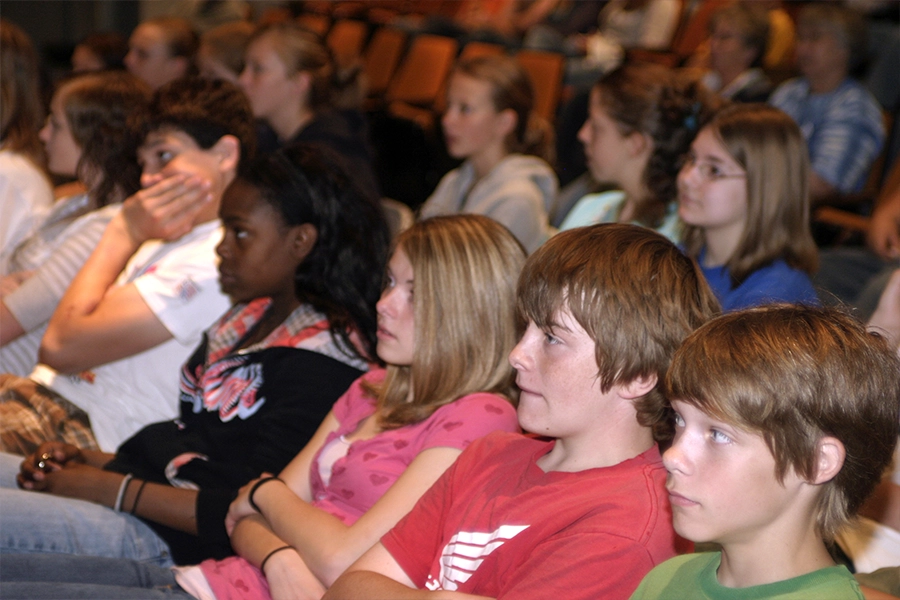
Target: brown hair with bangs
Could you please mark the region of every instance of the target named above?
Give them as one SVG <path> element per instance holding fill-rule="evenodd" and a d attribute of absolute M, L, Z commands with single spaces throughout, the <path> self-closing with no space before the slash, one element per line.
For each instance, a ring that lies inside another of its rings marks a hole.
<path fill-rule="evenodd" d="M 786 113 L 764 104 L 735 104 L 718 112 L 708 126 L 730 155 L 746 171 L 747 199 L 747 218 L 741 240 L 726 265 L 731 275 L 733 287 L 738 287 L 751 273 L 781 258 L 790 266 L 808 273 L 814 272 L 818 265 L 818 253 L 810 231 L 810 205 L 808 189 L 809 163 L 807 147 L 798 126 Z M 703 232 L 701 227 L 687 226 L 684 235 L 684 244 L 688 255 L 697 259 L 704 245 Z"/>
<path fill-rule="evenodd" d="M 410 366 L 389 365 L 384 382 L 367 390 L 379 398 L 379 424 L 386 430 L 425 420 L 439 407 L 476 392 L 494 392 L 515 402 L 514 371 L 507 359 L 518 338 L 515 304 L 516 281 L 525 261 L 525 252 L 513 235 L 496 221 L 480 215 L 456 215 L 426 219 L 400 234 L 395 247 L 405 253 L 413 268 L 414 290 L 415 354 Z"/>
<path fill-rule="evenodd" d="M 740 429 L 761 435 L 775 458 L 777 479 L 782 482 L 789 468 L 808 481 L 815 477 L 818 441 L 824 436 L 833 436 L 843 444 L 846 454 L 843 466 L 837 476 L 823 485 L 817 509 L 817 528 L 824 540 L 831 541 L 839 529 L 855 514 L 880 479 L 891 459 L 900 429 L 900 361 L 885 339 L 866 330 L 863 324 L 836 309 L 777 305 L 724 315 L 694 332 L 676 353 L 664 385 L 666 396 L 694 406 L 707 414 Z"/>
<path fill-rule="evenodd" d="M 556 321 L 558 311 L 566 309 L 595 342 L 600 389 L 606 393 L 614 385 L 627 383 L 641 377 L 657 377 L 660 383 L 667 371 L 672 355 L 688 334 L 719 312 L 719 305 L 697 266 L 662 235 L 642 227 L 625 224 L 604 224 L 565 231 L 553 237 L 529 258 L 521 275 L 518 290 L 519 316 L 546 330 Z M 652 428 L 657 441 L 671 437 L 667 406 L 658 385 L 635 402 L 638 422 L 643 426 Z"/>

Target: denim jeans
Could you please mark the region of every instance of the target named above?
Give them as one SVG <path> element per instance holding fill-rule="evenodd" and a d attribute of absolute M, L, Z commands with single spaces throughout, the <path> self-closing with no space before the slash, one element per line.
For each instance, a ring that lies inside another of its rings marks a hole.
<path fill-rule="evenodd" d="M 0 563 L 5 563 L 9 554 L 28 553 L 58 553 L 133 559 L 166 567 L 173 565 L 168 544 L 146 524 L 136 517 L 94 503 L 42 493 L 15 489 L 15 477 L 21 457 L 0 452 L 0 507 L 0 554 L 4 555 Z"/>
<path fill-rule="evenodd" d="M 125 600 L 134 599 L 189 599 L 193 597 L 177 585 L 174 574 L 170 569 L 131 560 L 56 554 L 21 554 L 4 556 L 0 563 L 0 597 L 7 599 L 86 599 L 113 598 Z"/>

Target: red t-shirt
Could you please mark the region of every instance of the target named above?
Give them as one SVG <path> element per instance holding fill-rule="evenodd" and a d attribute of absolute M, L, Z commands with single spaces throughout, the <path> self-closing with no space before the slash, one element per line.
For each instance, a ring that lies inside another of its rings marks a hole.
<path fill-rule="evenodd" d="M 569 599 L 628 598 L 651 567 L 675 555 L 675 537 L 665 485 L 666 475 L 657 446 L 636 457 L 611 467 L 591 469 L 575 473 L 542 471 L 535 461 L 552 449 L 553 443 L 516 434 L 496 433 L 472 444 L 397 526 L 384 536 L 381 542 L 419 588 L 452 590 L 498 598 L 533 599 L 561 598 Z"/>

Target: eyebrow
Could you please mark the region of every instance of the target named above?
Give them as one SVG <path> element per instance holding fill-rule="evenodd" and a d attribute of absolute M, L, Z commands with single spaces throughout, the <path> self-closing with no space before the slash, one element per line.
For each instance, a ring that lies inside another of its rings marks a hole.
<path fill-rule="evenodd" d="M 554 320 L 550 320 L 546 325 L 547 328 L 553 330 L 558 330 L 570 333 L 572 332 L 572 329 Z"/>

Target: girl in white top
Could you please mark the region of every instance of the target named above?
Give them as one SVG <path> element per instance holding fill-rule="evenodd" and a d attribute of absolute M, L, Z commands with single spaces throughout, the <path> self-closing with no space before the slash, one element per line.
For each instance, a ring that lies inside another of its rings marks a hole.
<path fill-rule="evenodd" d="M 484 214 L 506 226 L 530 253 L 547 239 L 549 232 L 547 212 L 557 190 L 557 179 L 550 165 L 540 156 L 546 156 L 549 140 L 532 115 L 533 91 L 528 75 L 513 58 L 490 56 L 463 60 L 456 66 L 449 82 L 446 111 L 441 121 L 449 154 L 454 158 L 466 160 L 461 166 L 445 175 L 421 209 L 420 217 L 459 213 Z"/>
<path fill-rule="evenodd" d="M 38 60 L 31 41 L 22 30 L 8 21 L 0 19 L 0 93 L 0 273 L 10 253 L 24 238 L 31 234 L 36 224 L 49 209 L 54 199 L 50 183 L 42 169 L 43 154 L 37 134 L 43 117 L 43 106 L 38 87 Z"/>
<path fill-rule="evenodd" d="M 38 347 L 47 323 L 61 297 L 98 242 L 107 224 L 123 199 L 140 189 L 140 168 L 135 157 L 136 137 L 133 130 L 142 120 L 148 106 L 150 91 L 147 86 L 126 72 L 110 72 L 83 75 L 67 81 L 58 88 L 51 102 L 51 112 L 39 136 L 45 145 L 50 170 L 61 175 L 78 178 L 88 191 L 61 199 L 55 203 L 34 234 L 23 240 L 9 256 L 8 269 L 0 280 L 0 370 L 22 376 L 28 375 L 36 364 Z"/>

